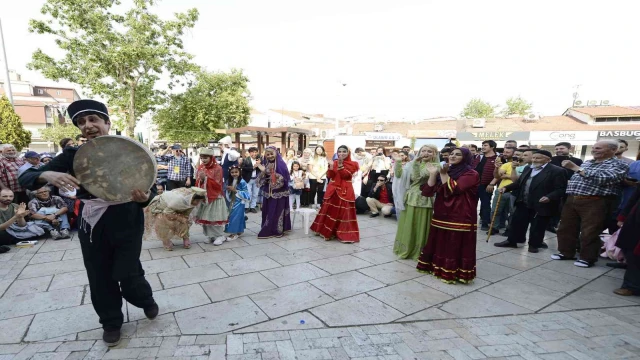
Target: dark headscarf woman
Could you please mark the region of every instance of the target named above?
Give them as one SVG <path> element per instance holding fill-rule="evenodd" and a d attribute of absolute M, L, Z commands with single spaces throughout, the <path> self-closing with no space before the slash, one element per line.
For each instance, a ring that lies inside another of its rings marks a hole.
<path fill-rule="evenodd" d="M 290 176 L 287 165 L 274 146 L 270 146 L 265 149 L 264 155 L 259 166 L 261 172 L 256 180 L 261 190 L 263 198 L 262 203 L 262 227 L 258 235 L 258 238 L 282 237 L 286 232 L 291 230 L 291 226 L 289 202 L 289 188 Z"/>
<path fill-rule="evenodd" d="M 429 179 L 423 188 L 422 195 L 430 197 L 435 195 L 434 210 L 428 241 L 422 252 L 418 262 L 417 269 L 422 272 L 430 273 L 447 283 L 470 283 L 476 276 L 476 242 L 477 220 L 477 191 L 480 179 L 478 174 L 473 168 L 473 157 L 467 148 L 456 148 L 451 150 L 449 162 L 440 169 L 434 164 L 428 164 L 427 168 L 430 174 Z"/>
<path fill-rule="evenodd" d="M 326 174 L 330 181 L 327 188 L 321 208 L 312 225 L 311 230 L 321 236 L 326 240 L 330 240 L 335 236 L 341 243 L 350 243 L 359 242 L 359 230 L 356 216 L 355 201 L 355 195 L 352 183 L 353 175 L 357 173 L 359 169 L 359 164 L 355 161 L 351 161 L 351 153 L 347 146 L 341 145 L 337 151 L 337 157 L 338 159 L 329 164 L 329 169 Z"/>

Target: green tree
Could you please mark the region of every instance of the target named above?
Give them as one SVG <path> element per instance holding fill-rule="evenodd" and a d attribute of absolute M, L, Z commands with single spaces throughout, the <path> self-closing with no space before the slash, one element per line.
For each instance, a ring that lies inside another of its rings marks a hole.
<path fill-rule="evenodd" d="M 233 69 L 229 72 L 220 72 L 214 73 L 202 71 L 197 74 L 194 82 L 185 92 L 170 96 L 166 106 L 155 114 L 153 121 L 158 127 L 160 138 L 176 142 L 197 143 L 206 142 L 211 139 L 218 139 L 224 135 L 215 133 L 217 129 L 242 127 L 248 124 L 250 116 L 248 79 L 241 70 Z"/>
<path fill-rule="evenodd" d="M 75 137 L 81 133 L 78 128 L 72 124 L 61 124 L 54 120 L 53 126 L 45 128 L 40 130 L 40 133 L 43 139 L 47 141 L 52 142 L 56 145 L 64 138 L 71 138 L 75 140 Z"/>
<path fill-rule="evenodd" d="M 497 106 L 492 105 L 488 102 L 486 102 L 478 98 L 473 98 L 466 104 L 460 115 L 461 117 L 470 118 L 490 118 L 495 116 L 495 110 Z"/>
<path fill-rule="evenodd" d="M 0 141 L 4 144 L 11 144 L 15 146 L 18 151 L 27 146 L 31 143 L 31 132 L 23 128 L 23 125 L 20 116 L 16 113 L 8 99 L 4 94 L 0 98 Z"/>
<path fill-rule="evenodd" d="M 78 84 L 89 90 L 91 96 L 98 96 L 106 100 L 112 112 L 121 113 L 126 120 L 126 135 L 133 137 L 136 123 L 143 114 L 161 104 L 165 93 L 155 87 L 161 75 L 168 75 L 169 88 L 182 83 L 179 78 L 195 70 L 196 66 L 191 63 L 192 56 L 183 50 L 182 36 L 185 30 L 193 27 L 199 16 L 197 9 L 191 9 L 184 13 L 176 13 L 174 19 L 165 21 L 150 12 L 150 8 L 156 4 L 158 0 L 132 0 L 132 7 L 124 10 L 120 0 L 47 0 L 40 11 L 47 20 L 30 20 L 29 31 L 41 34 L 53 35 L 57 45 L 65 55 L 59 61 L 39 49 L 33 53 L 29 68 L 41 71 L 46 77 L 54 80 L 65 79 Z"/>
<path fill-rule="evenodd" d="M 525 100 L 519 96 L 517 97 L 511 97 L 506 100 L 506 107 L 503 111 L 503 116 L 518 115 L 525 115 L 530 112 L 533 103 L 529 103 Z"/>

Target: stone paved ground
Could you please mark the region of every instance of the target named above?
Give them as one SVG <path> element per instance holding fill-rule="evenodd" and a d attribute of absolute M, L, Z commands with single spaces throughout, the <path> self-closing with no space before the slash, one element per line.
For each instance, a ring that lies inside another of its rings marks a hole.
<path fill-rule="evenodd" d="M 397 260 L 391 250 L 396 229 L 396 221 L 359 215 L 362 243 L 354 245 L 326 242 L 301 231 L 301 219 L 296 220 L 293 233 L 282 239 L 258 240 L 259 214 L 250 216 L 249 228 L 243 239 L 216 247 L 202 243 L 203 235 L 194 227 L 192 239 L 196 244 L 189 250 L 163 251 L 159 241 L 145 241 L 141 258 L 162 313 L 153 323 L 145 319 L 141 310 L 125 304 L 123 308 L 127 322 L 123 328 L 124 338 L 118 347 L 108 350 L 100 340 L 101 331 L 93 309 L 77 240 L 45 241 L 31 249 L 15 249 L 0 256 L 0 359 L 101 359 L 140 358 L 257 359 L 535 359 L 640 359 L 640 297 L 622 298 L 610 292 L 621 284 L 622 271 L 604 267 L 604 260 L 592 269 L 575 268 L 571 262 L 550 262 L 550 249 L 534 255 L 524 249 L 500 249 L 484 242 L 486 236 L 478 236 L 478 277 L 472 285 L 448 285 L 416 271 L 414 261 Z M 556 240 L 550 233 L 547 241 L 552 249 L 556 248 Z"/>

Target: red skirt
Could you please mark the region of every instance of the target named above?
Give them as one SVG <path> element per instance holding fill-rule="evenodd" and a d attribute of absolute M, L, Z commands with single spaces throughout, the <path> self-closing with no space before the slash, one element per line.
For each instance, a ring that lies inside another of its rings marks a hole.
<path fill-rule="evenodd" d="M 457 231 L 449 230 L 434 226 L 433 221 L 427 242 L 418 261 L 417 268 L 420 271 L 431 273 L 435 276 L 447 282 L 453 282 L 457 281 L 465 283 L 470 282 L 476 277 L 476 230 L 470 231 Z"/>
<path fill-rule="evenodd" d="M 359 230 L 356 215 L 355 203 L 343 200 L 336 193 L 329 199 L 325 199 L 310 229 L 314 232 L 322 236 L 325 240 L 329 240 L 335 237 L 342 242 L 359 242 Z"/>

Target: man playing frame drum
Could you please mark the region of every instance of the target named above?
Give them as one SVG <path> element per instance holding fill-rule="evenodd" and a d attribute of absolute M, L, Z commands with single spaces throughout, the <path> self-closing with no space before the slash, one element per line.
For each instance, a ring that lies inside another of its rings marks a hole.
<path fill-rule="evenodd" d="M 77 189 L 77 198 L 82 200 L 78 221 L 79 227 L 78 234 L 90 287 L 92 303 L 103 327 L 103 340 L 110 346 L 118 345 L 120 338 L 120 329 L 123 323 L 122 298 L 135 306 L 143 309 L 147 318 L 154 319 L 158 314 L 159 310 L 139 259 L 144 229 L 144 220 L 143 209 L 155 195 L 156 188 L 131 190 L 130 201 L 111 202 L 98 199 L 87 191 L 76 179 L 73 164 L 79 148 L 67 147 L 48 164 L 37 169 L 29 169 L 19 177 L 20 185 L 32 190 L 42 187 L 47 182 L 63 190 Z M 69 105 L 68 111 L 73 123 L 89 141 L 86 146 L 94 139 L 101 136 L 108 135 L 111 124 L 106 106 L 98 101 L 90 100 L 78 100 Z M 131 166 L 131 175 L 136 176 L 136 169 Z"/>

